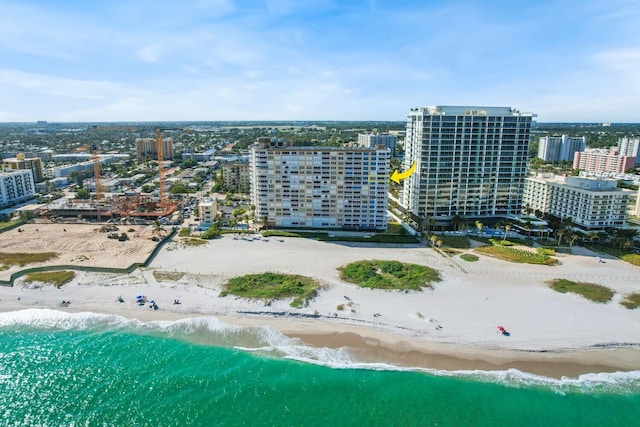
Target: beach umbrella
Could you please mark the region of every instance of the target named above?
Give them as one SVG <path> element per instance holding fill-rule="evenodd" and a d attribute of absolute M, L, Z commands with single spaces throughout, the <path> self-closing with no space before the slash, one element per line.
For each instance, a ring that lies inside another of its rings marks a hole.
<path fill-rule="evenodd" d="M 502 326 L 499 326 L 497 327 L 500 332 L 504 332 L 505 330 L 506 329 Z"/>

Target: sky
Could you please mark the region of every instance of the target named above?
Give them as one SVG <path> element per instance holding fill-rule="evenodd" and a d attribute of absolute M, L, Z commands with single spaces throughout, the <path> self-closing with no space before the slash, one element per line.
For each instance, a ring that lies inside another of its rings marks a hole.
<path fill-rule="evenodd" d="M 433 105 L 506 106 L 536 114 L 539 122 L 640 122 L 640 0 L 484 0 L 178 0 L 1 0 L 0 5 L 0 122 L 47 120 L 53 122 L 269 120 L 357 120 L 404 121 L 411 108 Z"/>

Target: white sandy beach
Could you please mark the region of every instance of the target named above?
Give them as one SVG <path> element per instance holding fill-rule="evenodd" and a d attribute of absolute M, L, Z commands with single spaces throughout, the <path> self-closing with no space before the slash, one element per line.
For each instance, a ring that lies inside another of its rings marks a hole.
<path fill-rule="evenodd" d="M 442 256 L 429 247 L 331 243 L 295 238 L 249 239 L 226 235 L 203 246 L 186 248 L 175 242 L 166 245 L 148 268 L 126 275 L 87 273 L 79 272 L 75 280 L 59 289 L 49 286 L 35 288 L 18 281 L 13 288 L 0 287 L 0 311 L 10 311 L 28 308 L 53 308 L 63 310 L 114 313 L 143 320 L 170 319 L 191 316 L 216 316 L 229 323 L 251 326 L 269 325 L 317 346 L 348 346 L 363 361 L 387 361 L 407 366 L 420 366 L 447 369 L 505 369 L 511 367 L 552 376 L 573 375 L 590 372 L 640 369 L 640 310 L 628 310 L 618 303 L 625 294 L 640 291 L 640 269 L 615 259 L 604 258 L 604 263 L 596 262 L 599 255 L 574 247 L 574 255 L 558 255 L 561 265 L 551 267 L 514 264 L 482 256 L 476 263 Z M 443 281 L 434 284 L 434 289 L 408 293 L 365 289 L 340 281 L 337 268 L 350 262 L 365 259 L 396 260 L 430 266 L 440 271 Z M 221 286 L 229 277 L 266 271 L 293 273 L 317 278 L 326 286 L 306 308 L 296 309 L 289 307 L 289 301 L 275 301 L 270 304 L 231 296 L 219 297 Z M 614 300 L 606 304 L 593 303 L 576 295 L 556 293 L 545 285 L 546 280 L 560 277 L 606 285 L 616 292 Z M 141 294 L 157 302 L 159 311 L 135 305 L 135 296 Z M 158 281 L 154 273 L 185 273 L 176 281 Z M 512 334 L 505 337 L 496 330 L 499 324 Z M 62 300 L 72 302 L 68 307 L 58 307 Z M 124 297 L 124 304 L 114 301 L 119 296 Z M 300 313 L 320 317 L 299 317 Z"/>

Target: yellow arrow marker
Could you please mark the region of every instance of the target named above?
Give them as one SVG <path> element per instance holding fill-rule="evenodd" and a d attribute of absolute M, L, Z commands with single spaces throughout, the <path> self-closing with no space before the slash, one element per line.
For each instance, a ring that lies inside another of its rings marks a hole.
<path fill-rule="evenodd" d="M 400 184 L 400 180 L 406 179 L 407 178 L 415 172 L 416 165 L 415 161 L 410 168 L 407 171 L 403 172 L 399 172 L 395 169 L 390 178 L 393 181 L 399 184 Z"/>

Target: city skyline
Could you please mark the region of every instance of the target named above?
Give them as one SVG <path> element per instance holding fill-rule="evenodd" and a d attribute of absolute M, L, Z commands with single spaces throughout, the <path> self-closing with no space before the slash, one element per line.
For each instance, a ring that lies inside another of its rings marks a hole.
<path fill-rule="evenodd" d="M 307 1 L 269 0 L 258 2 L 223 0 L 198 0 L 176 3 L 167 1 L 55 2 L 9 0 L 0 4 L 0 123 L 43 120 L 64 122 L 270 120 L 361 120 L 404 121 L 409 108 L 431 105 L 511 105 L 521 111 L 535 113 L 539 122 L 635 122 L 640 89 L 635 70 L 640 66 L 639 36 L 633 25 L 640 19 L 640 4 L 632 1 L 541 1 L 531 4 L 505 2 L 439 1 Z"/>

